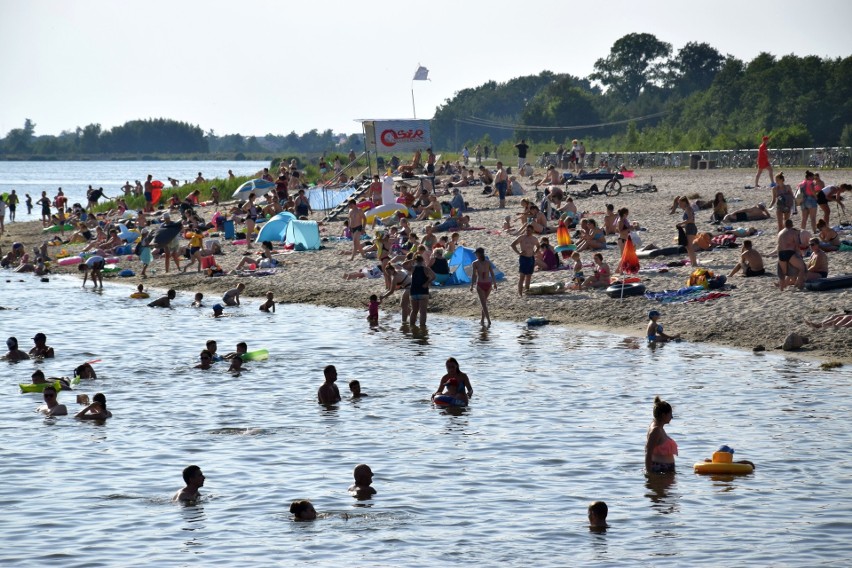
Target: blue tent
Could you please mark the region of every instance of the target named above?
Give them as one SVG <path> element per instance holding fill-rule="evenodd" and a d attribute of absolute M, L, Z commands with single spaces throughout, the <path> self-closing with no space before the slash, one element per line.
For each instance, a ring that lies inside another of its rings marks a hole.
<path fill-rule="evenodd" d="M 265 223 L 259 232 L 256 241 L 257 242 L 269 241 L 274 242 L 282 242 L 285 240 L 286 230 L 289 223 L 296 219 L 295 215 L 285 211 L 274 216 Z"/>
<path fill-rule="evenodd" d="M 451 276 L 444 284 L 445 286 L 449 285 L 470 284 L 472 277 L 472 263 L 476 260 L 475 249 L 464 247 L 458 247 L 448 262 Z M 496 280 L 503 280 L 505 275 L 492 264 Z"/>
<path fill-rule="evenodd" d="M 287 243 L 295 245 L 295 250 L 319 250 L 321 245 L 321 240 L 317 221 L 292 220 L 287 224 L 285 239 Z"/>

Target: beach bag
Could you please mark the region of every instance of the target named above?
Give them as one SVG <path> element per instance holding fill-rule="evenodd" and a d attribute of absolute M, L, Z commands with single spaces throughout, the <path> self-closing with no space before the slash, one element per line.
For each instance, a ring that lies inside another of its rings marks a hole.
<path fill-rule="evenodd" d="M 715 277 L 713 273 L 705 268 L 698 268 L 692 272 L 686 282 L 687 286 L 701 286 L 705 288 L 709 288 L 709 280 Z"/>
<path fill-rule="evenodd" d="M 804 198 L 803 191 L 801 185 L 797 187 L 797 190 L 794 197 L 796 205 L 801 206 L 803 202 Z"/>

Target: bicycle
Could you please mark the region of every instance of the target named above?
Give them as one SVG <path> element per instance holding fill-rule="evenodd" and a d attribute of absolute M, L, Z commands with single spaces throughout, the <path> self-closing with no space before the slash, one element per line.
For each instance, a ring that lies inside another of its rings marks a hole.
<path fill-rule="evenodd" d="M 613 189 L 605 194 L 610 197 L 618 195 L 623 188 L 626 193 L 651 193 L 659 191 L 656 186 L 650 182 L 640 185 L 629 183 L 623 185 L 619 184 L 618 189 Z M 617 181 L 616 179 L 611 181 Z"/>

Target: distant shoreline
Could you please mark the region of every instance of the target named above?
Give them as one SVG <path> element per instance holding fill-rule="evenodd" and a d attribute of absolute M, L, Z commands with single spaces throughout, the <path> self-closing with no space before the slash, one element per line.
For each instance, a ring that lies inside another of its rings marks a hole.
<path fill-rule="evenodd" d="M 8 154 L 0 156 L 0 161 L 9 162 L 96 162 L 105 161 L 109 162 L 122 161 L 220 161 L 224 162 L 243 161 L 264 161 L 271 162 L 274 158 L 272 154 L 244 153 L 219 153 L 206 155 L 202 154 L 143 154 L 127 154 L 65 155 L 43 155 L 35 154 L 13 155 Z"/>

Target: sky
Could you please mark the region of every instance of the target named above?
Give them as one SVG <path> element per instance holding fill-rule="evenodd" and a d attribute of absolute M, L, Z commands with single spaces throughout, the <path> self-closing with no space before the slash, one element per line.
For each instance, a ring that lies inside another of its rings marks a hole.
<path fill-rule="evenodd" d="M 812 6 L 800 2 L 752 0 L 699 2 L 661 0 L 592 2 L 482 0 L 478 1 L 328 0 L 323 2 L 258 0 L 0 0 L 0 137 L 32 118 L 38 136 L 98 123 L 106 130 L 130 120 L 161 117 L 188 122 L 218 135 L 238 133 L 245 135 L 302 133 L 315 129 L 349 134 L 362 131 L 358 118 L 429 118 L 457 92 L 492 80 L 500 82 L 546 70 L 583 77 L 593 72 L 595 60 L 607 56 L 614 41 L 629 33 L 650 33 L 673 46 L 674 53 L 689 41 L 706 42 L 721 52 L 748 61 L 764 50 L 777 56 L 790 53 L 834 58 L 852 56 L 852 1 L 823 0 Z M 419 64 L 429 68 L 429 81 L 411 81 Z"/>

